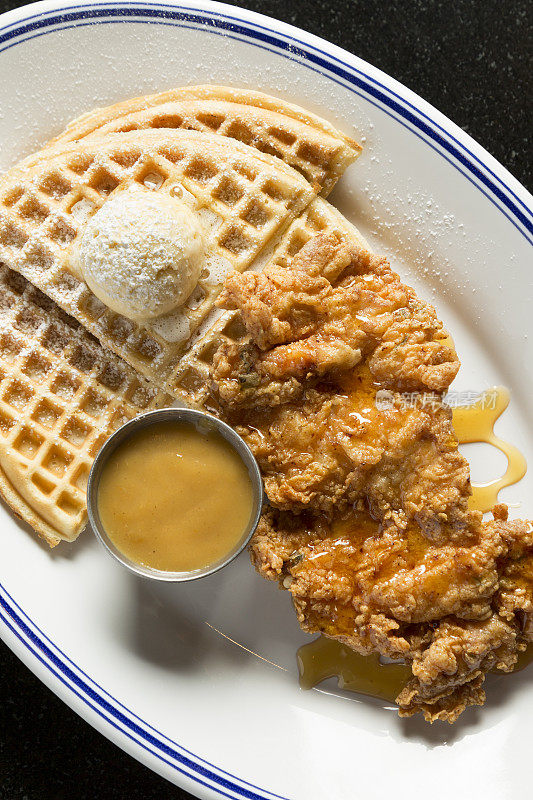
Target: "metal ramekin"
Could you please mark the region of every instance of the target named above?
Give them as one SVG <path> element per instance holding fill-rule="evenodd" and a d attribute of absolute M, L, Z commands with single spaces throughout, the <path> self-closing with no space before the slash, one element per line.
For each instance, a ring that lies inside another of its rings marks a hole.
<path fill-rule="evenodd" d="M 227 424 L 206 413 L 186 408 L 165 408 L 144 414 L 123 425 L 106 442 L 97 454 L 89 475 L 87 487 L 87 501 L 89 522 L 97 537 L 110 554 L 119 562 L 137 575 L 161 581 L 176 582 L 191 581 L 213 574 L 227 565 L 245 548 L 258 524 L 264 499 L 261 475 L 256 461 L 251 451 L 240 436 Z M 202 431 L 217 431 L 232 447 L 238 454 L 247 468 L 253 488 L 253 505 L 250 524 L 233 550 L 222 559 L 201 569 L 182 572 L 169 572 L 159 570 L 139 564 L 131 560 L 114 545 L 108 536 L 100 518 L 98 507 L 98 489 L 103 467 L 117 447 L 139 430 L 156 423 L 173 421 L 190 423 Z"/>

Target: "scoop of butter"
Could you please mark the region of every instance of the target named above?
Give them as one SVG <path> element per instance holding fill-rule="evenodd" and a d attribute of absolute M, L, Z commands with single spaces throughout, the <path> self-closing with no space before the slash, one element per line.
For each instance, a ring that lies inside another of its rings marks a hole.
<path fill-rule="evenodd" d="M 109 308 L 133 320 L 144 321 L 166 314 L 183 305 L 197 284 L 200 275 L 205 249 L 203 229 L 197 216 L 180 200 L 166 194 L 135 187 L 121 192 L 107 201 L 89 221 L 81 239 L 75 259 L 76 265 L 92 292 Z"/>

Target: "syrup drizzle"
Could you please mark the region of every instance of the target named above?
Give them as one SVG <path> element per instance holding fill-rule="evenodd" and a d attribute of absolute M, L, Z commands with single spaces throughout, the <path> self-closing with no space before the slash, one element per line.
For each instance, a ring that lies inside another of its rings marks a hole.
<path fill-rule="evenodd" d="M 503 440 L 494 433 L 494 424 L 509 405 L 510 395 L 509 390 L 501 385 L 484 392 L 473 405 L 457 406 L 453 411 L 453 424 L 459 443 L 485 442 L 499 449 L 507 457 L 508 465 L 504 475 L 487 483 L 481 484 L 472 484 L 472 495 L 468 506 L 484 513 L 491 510 L 497 502 L 498 494 L 501 489 L 517 482 L 524 476 L 527 470 L 526 460 L 518 448 Z"/>
<path fill-rule="evenodd" d="M 377 653 L 367 656 L 359 655 L 345 645 L 322 635 L 313 641 L 299 648 L 297 655 L 300 685 L 303 689 L 310 689 L 328 678 L 337 677 L 339 688 L 379 698 L 393 703 L 396 697 L 412 675 L 410 667 L 401 663 L 382 663 Z M 508 466 L 503 476 L 485 484 L 473 484 L 469 506 L 482 512 L 490 511 L 496 503 L 500 489 L 518 482 L 526 474 L 527 466 L 525 458 L 517 448 L 494 434 L 494 424 L 509 405 L 510 393 L 505 387 L 499 386 L 484 392 L 473 405 L 459 406 L 453 410 L 453 424 L 459 443 L 486 442 L 496 447 L 507 456 Z M 533 643 L 518 655 L 518 661 L 512 672 L 520 671 L 533 661 Z"/>

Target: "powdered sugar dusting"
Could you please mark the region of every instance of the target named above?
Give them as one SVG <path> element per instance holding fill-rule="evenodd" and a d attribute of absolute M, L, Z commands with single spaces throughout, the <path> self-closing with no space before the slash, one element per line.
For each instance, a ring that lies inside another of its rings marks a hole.
<path fill-rule="evenodd" d="M 222 284 L 227 276 L 232 270 L 232 265 L 230 261 L 222 256 L 214 253 L 206 256 L 204 267 L 206 271 L 205 282 L 209 285 L 213 285 Z"/>
<path fill-rule="evenodd" d="M 152 329 L 167 342 L 174 343 L 188 340 L 190 333 L 190 324 L 186 315 L 182 311 L 178 310 L 171 313 L 152 320 L 151 325 Z"/>

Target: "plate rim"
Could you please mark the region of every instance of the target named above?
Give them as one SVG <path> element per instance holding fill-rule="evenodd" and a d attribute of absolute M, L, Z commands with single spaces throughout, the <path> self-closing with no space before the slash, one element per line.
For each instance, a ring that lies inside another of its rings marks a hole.
<path fill-rule="evenodd" d="M 258 13 L 208 0 L 188 0 L 182 3 L 172 0 L 92 0 L 76 3 L 65 0 L 46 0 L 0 14 L 0 53 L 31 38 L 64 29 L 71 23 L 96 24 L 82 20 L 93 18 L 102 23 L 131 21 L 142 23 L 148 16 L 160 23 L 174 15 L 176 25 L 182 20 L 226 36 L 243 37 L 251 45 L 256 38 L 270 45 L 267 49 L 290 58 L 304 58 L 321 67 L 322 74 L 344 86 L 351 81 L 369 103 L 368 92 L 391 110 L 378 106 L 403 124 L 397 113 L 420 129 L 420 134 L 409 125 L 404 125 L 435 150 L 480 190 L 529 242 L 533 244 L 533 199 L 527 190 L 492 156 L 471 137 L 426 101 L 385 73 L 345 50 L 303 30 Z M 190 792 L 206 798 L 243 797 L 252 800 L 285 800 L 281 796 L 233 775 L 192 753 L 138 717 L 87 675 L 32 621 L 0 582 L 0 636 L 19 658 L 56 694 L 84 719 L 124 750 L 152 769 Z M 476 180 L 464 174 L 463 168 L 469 170 Z M 155 733 L 166 741 L 156 740 Z M 104 709 L 115 721 L 103 714 Z M 147 746 L 158 747 L 158 753 Z"/>
<path fill-rule="evenodd" d="M 479 184 L 474 184 L 533 245 L 533 197 L 518 180 L 474 139 L 433 106 L 407 87 L 374 66 L 345 50 L 301 29 L 262 14 L 211 0 L 188 0 L 187 4 L 171 0 L 87 0 L 77 3 L 69 3 L 64 0 L 42 0 L 30 6 L 28 5 L 0 15 L 0 53 L 14 45 L 1 46 L 5 42 L 21 34 L 12 27 L 22 22 L 27 23 L 28 40 L 44 33 L 31 33 L 53 23 L 48 16 L 60 8 L 69 12 L 62 15 L 61 23 L 73 22 L 91 15 L 101 23 L 114 21 L 104 17 L 118 16 L 121 22 L 127 22 L 136 15 L 157 18 L 171 15 L 170 9 L 177 10 L 174 16 L 198 23 L 200 12 L 209 12 L 211 16 L 210 32 L 230 36 L 232 32 L 240 32 L 236 23 L 252 24 L 255 30 L 265 42 L 274 41 L 278 46 L 283 43 L 272 35 L 279 32 L 285 39 L 283 49 L 293 54 L 306 56 L 322 66 L 332 68 L 319 57 L 324 56 L 337 62 L 336 74 L 342 75 L 342 67 L 359 74 L 359 80 L 351 80 L 351 84 L 361 83 L 364 77 L 377 87 L 371 93 L 406 119 L 415 123 L 417 128 L 442 145 L 512 211 L 525 228 L 526 234 Z M 473 183 L 470 177 L 439 149 L 440 154 Z M 21 12 L 31 8 L 38 12 L 20 20 Z M 486 176 L 476 165 L 468 161 L 468 155 L 490 174 Z M 293 42 L 307 47 L 308 51 L 295 48 Z M 401 109 L 396 100 L 408 105 L 409 109 Z M 438 130 L 432 130 L 427 123 L 433 123 Z M 391 114 L 401 125 L 405 122 Z M 379 105 L 382 111 L 389 113 L 383 105 Z M 408 129 L 423 139 L 416 130 Z M 425 142 L 436 149 L 426 137 Z M 501 185 L 494 185 L 493 179 Z M 369 92 L 369 84 L 364 89 Z"/>

